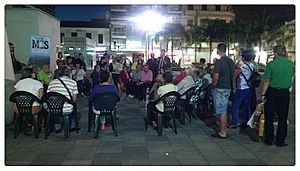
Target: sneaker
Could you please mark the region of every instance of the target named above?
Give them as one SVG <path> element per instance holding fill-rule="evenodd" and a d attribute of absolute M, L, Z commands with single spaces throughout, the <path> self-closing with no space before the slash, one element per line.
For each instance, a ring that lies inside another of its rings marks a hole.
<path fill-rule="evenodd" d="M 134 97 L 134 96 L 130 94 L 130 95 L 127 96 L 131 99 L 135 98 Z"/>
<path fill-rule="evenodd" d="M 238 127 L 235 125 L 228 125 L 227 128 L 232 129 L 236 129 Z"/>

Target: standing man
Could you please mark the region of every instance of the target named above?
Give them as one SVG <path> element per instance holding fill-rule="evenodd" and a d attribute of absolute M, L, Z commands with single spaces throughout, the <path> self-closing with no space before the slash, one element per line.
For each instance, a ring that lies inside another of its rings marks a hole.
<path fill-rule="evenodd" d="M 265 99 L 265 138 L 264 143 L 268 145 L 272 145 L 274 135 L 273 130 L 273 116 L 275 112 L 278 116 L 278 124 L 276 138 L 276 145 L 280 147 L 288 145 L 285 141 L 287 134 L 287 121 L 289 105 L 289 89 L 292 85 L 294 73 L 295 71 L 295 67 L 294 63 L 287 58 L 287 52 L 285 46 L 281 45 L 276 45 L 273 50 L 274 56 L 274 60 L 268 63 L 266 69 L 264 73 L 264 78 L 262 86 L 261 94 L 261 98 L 264 102 Z"/>
<path fill-rule="evenodd" d="M 226 55 L 226 46 L 224 43 L 220 43 L 217 47 L 217 53 L 221 58 L 216 62 L 213 73 L 213 79 L 212 83 L 213 93 L 213 97 L 214 103 L 215 113 L 219 118 L 219 132 L 211 135 L 211 136 L 224 139 L 227 138 L 226 130 L 227 118 L 227 113 L 228 101 L 233 83 L 233 73 L 235 69 L 235 65 L 233 61 L 228 57 Z"/>
<path fill-rule="evenodd" d="M 150 54 L 151 57 L 152 58 L 147 61 L 147 65 L 148 65 L 150 70 L 151 70 L 153 74 L 153 78 L 152 79 L 153 81 L 151 86 L 151 88 L 154 83 L 160 69 L 159 67 L 158 69 L 157 60 L 154 58 L 155 54 L 153 53 Z"/>
<path fill-rule="evenodd" d="M 164 67 L 167 71 L 170 67 L 171 69 L 171 62 L 169 57 L 165 55 L 165 51 L 163 48 L 161 51 L 161 55 L 158 59 L 158 67 L 160 68 Z"/>

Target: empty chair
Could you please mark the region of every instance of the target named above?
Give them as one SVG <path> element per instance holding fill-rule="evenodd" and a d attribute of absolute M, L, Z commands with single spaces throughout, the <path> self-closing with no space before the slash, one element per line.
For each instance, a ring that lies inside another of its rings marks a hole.
<path fill-rule="evenodd" d="M 176 91 L 172 91 L 165 94 L 158 99 L 154 102 L 154 106 L 162 102 L 164 107 L 164 108 L 163 112 L 159 111 L 155 106 L 155 110 L 151 111 L 156 114 L 157 114 L 157 126 L 158 136 L 162 136 L 162 127 L 163 123 L 164 123 L 171 127 L 175 133 L 176 135 L 177 133 L 177 129 L 176 125 L 175 116 L 176 103 L 180 96 L 180 94 Z M 147 114 L 147 118 L 145 118 L 145 130 L 147 131 L 148 126 L 151 122 L 150 121 L 150 111 L 148 111 Z M 168 122 L 165 120 L 167 117 L 171 117 L 171 120 L 173 120 L 173 126 Z"/>
<path fill-rule="evenodd" d="M 34 134 L 35 138 L 38 138 L 39 136 L 39 129 L 40 125 L 39 123 L 40 111 L 33 111 L 33 103 L 36 102 L 40 104 L 41 104 L 41 100 L 39 98 L 32 94 L 26 91 L 16 91 L 10 96 L 9 100 L 14 103 L 15 103 L 18 111 L 18 114 L 15 114 L 16 118 L 15 123 L 15 129 L 14 138 L 16 138 L 24 126 L 24 122 L 23 121 L 24 117 L 28 117 L 32 118 L 33 122 L 34 130 Z"/>
<path fill-rule="evenodd" d="M 103 92 L 105 93 L 100 93 L 96 95 L 93 99 L 92 103 L 90 105 L 90 109 L 91 109 L 88 119 L 88 128 L 89 132 L 92 126 L 92 121 L 94 117 L 94 138 L 97 138 L 99 133 L 100 120 L 103 119 L 105 119 L 105 117 L 110 117 L 112 122 L 112 127 L 115 136 L 118 136 L 117 122 L 116 113 L 116 108 L 117 108 L 116 104 L 120 101 L 120 97 L 115 93 L 109 92 Z M 94 107 L 95 104 L 99 104 L 99 108 L 97 111 Z"/>
<path fill-rule="evenodd" d="M 46 140 L 49 134 L 50 124 L 52 128 L 53 123 L 50 123 L 52 119 L 59 118 L 63 117 L 64 127 L 64 133 L 65 139 L 68 139 L 70 135 L 70 127 L 73 117 L 75 118 L 76 131 L 78 134 L 78 127 L 79 123 L 78 122 L 77 111 L 76 106 L 72 101 L 62 94 L 55 92 L 49 92 L 43 96 L 42 99 L 42 103 L 48 114 L 45 118 L 45 125 L 46 123 L 45 130 L 45 138 Z M 73 109 L 72 112 L 67 113 L 63 111 L 64 107 L 65 104 L 71 105 Z"/>

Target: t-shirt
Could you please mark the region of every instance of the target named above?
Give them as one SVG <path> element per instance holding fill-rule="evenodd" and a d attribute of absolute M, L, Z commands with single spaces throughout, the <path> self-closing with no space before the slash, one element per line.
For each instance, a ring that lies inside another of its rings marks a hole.
<path fill-rule="evenodd" d="M 264 73 L 264 78 L 269 80 L 270 81 L 269 85 L 274 88 L 290 88 L 292 85 L 293 80 L 292 79 L 295 72 L 295 67 L 294 63 L 287 58 L 285 57 L 277 57 L 276 59 L 268 63 Z"/>
<path fill-rule="evenodd" d="M 247 80 L 249 80 L 253 72 L 254 65 L 253 63 L 247 64 L 251 67 L 249 68 L 244 62 L 242 62 L 240 67 L 241 68 L 241 72 L 243 73 Z M 245 79 L 241 73 L 240 73 L 237 79 L 237 89 L 243 90 L 246 89 L 251 88 L 248 85 L 247 81 Z M 251 71 L 250 69 L 251 68 Z"/>
<path fill-rule="evenodd" d="M 157 91 L 157 94 L 161 97 L 167 93 L 173 91 L 177 91 L 177 87 L 173 84 L 165 84 L 167 85 L 160 86 Z M 156 105 L 156 107 L 159 111 L 163 112 L 164 110 L 164 106 L 162 101 Z"/>
<path fill-rule="evenodd" d="M 101 94 L 99 93 L 110 92 L 117 94 L 118 96 L 118 92 L 115 86 L 113 85 L 97 85 L 93 90 L 89 97 L 89 103 L 91 103 L 96 95 Z M 100 109 L 100 105 L 102 104 L 95 103 L 94 106 L 95 109 L 98 110 Z"/>
<path fill-rule="evenodd" d="M 75 80 L 77 81 L 84 80 L 85 72 L 83 69 L 79 69 L 78 72 L 77 71 L 75 68 L 73 71 L 72 69 L 72 75 L 75 76 Z M 77 74 L 75 73 L 77 72 Z"/>
<path fill-rule="evenodd" d="M 53 81 L 53 75 L 50 73 L 44 72 L 43 70 L 39 70 L 41 71 L 38 71 L 37 75 L 37 79 L 44 82 L 45 84 L 49 84 L 52 79 Z"/>
<path fill-rule="evenodd" d="M 142 81 L 145 82 L 143 81 L 148 81 L 152 82 L 153 76 L 153 74 L 151 70 L 148 70 L 147 74 L 145 71 L 140 71 L 141 82 Z"/>
<path fill-rule="evenodd" d="M 47 93 L 48 92 L 56 92 L 62 94 L 67 97 L 67 98 L 71 100 L 70 96 L 67 90 L 64 86 L 58 79 L 55 79 L 51 81 L 48 87 Z M 66 84 L 66 85 L 70 92 L 72 96 L 78 94 L 77 84 L 76 81 L 72 80 L 65 76 L 59 78 Z M 71 113 L 73 110 L 73 106 L 71 104 L 65 103 L 63 108 L 63 112 L 66 113 Z"/>
<path fill-rule="evenodd" d="M 43 88 L 43 86 L 41 82 L 33 79 L 31 78 L 26 78 L 24 79 L 23 79 L 17 82 L 18 83 L 14 86 L 17 92 L 18 91 L 25 91 L 31 93 L 37 97 L 39 97 L 39 94 L 38 93 L 41 88 Z M 33 106 L 39 106 L 40 104 L 36 102 L 35 103 L 34 101 Z"/>
<path fill-rule="evenodd" d="M 224 57 L 222 57 L 218 60 L 217 61 L 215 65 L 213 73 L 214 72 L 219 74 L 218 82 L 217 83 L 216 88 L 223 89 L 231 89 L 231 81 L 230 76 L 233 80 L 232 76 L 235 69 L 235 65 L 233 61 L 229 58 L 226 56 Z"/>
<path fill-rule="evenodd" d="M 186 76 L 183 80 L 178 83 L 177 88 L 177 89 L 179 93 L 180 94 L 182 95 L 183 94 L 189 89 L 195 85 L 195 83 L 193 79 L 189 74 L 188 76 Z M 185 99 L 185 96 L 182 96 L 184 97 L 182 97 L 180 98 Z"/>
<path fill-rule="evenodd" d="M 132 74 L 132 78 L 135 79 L 141 78 L 140 77 L 140 72 L 139 72 L 135 70 L 131 72 Z"/>

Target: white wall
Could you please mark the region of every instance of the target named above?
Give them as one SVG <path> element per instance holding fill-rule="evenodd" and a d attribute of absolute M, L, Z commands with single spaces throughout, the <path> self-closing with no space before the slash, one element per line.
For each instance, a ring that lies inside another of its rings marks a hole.
<path fill-rule="evenodd" d="M 39 35 L 45 36 L 49 36 L 50 38 L 50 46 L 51 50 L 50 59 L 50 68 L 53 72 L 56 68 L 56 46 L 60 46 L 60 21 L 52 17 L 48 17 L 50 16 L 46 14 L 41 12 L 38 12 L 38 21 Z"/>
<path fill-rule="evenodd" d="M 14 43 L 15 47 L 15 55 L 18 60 L 23 63 L 27 64 L 30 57 L 30 37 L 31 35 L 50 36 L 50 45 L 51 51 L 50 62 L 50 66 L 51 70 L 55 70 L 56 52 L 56 45 L 60 45 L 60 21 L 54 17 L 49 15 L 38 9 L 30 8 L 17 8 L 5 7 L 5 23 L 8 35 L 8 41 Z"/>

